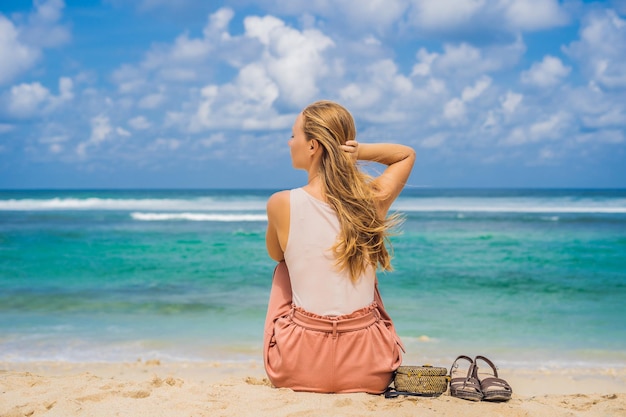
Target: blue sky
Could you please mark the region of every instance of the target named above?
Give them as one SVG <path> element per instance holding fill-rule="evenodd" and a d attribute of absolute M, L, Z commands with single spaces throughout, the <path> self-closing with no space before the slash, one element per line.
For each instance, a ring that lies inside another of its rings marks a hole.
<path fill-rule="evenodd" d="M 286 188 L 300 185 L 306 176 L 292 169 L 287 144 L 294 118 L 305 105 L 319 99 L 337 100 L 354 113 L 361 142 L 394 141 L 414 146 L 418 156 L 410 187 L 626 187 L 626 0 L 598 2 L 539 0 L 259 0 L 212 1 L 186 0 L 19 1 L 3 0 L 0 4 L 0 188 Z"/>

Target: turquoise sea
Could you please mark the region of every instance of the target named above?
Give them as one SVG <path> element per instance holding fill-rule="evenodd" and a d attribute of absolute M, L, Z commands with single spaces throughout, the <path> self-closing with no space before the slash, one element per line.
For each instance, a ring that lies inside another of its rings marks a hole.
<path fill-rule="evenodd" d="M 131 361 L 156 358 L 167 361 L 261 361 L 262 329 L 274 263 L 265 252 L 265 202 L 271 190 L 182 190 L 51 191 L 0 191 L 0 361 Z M 380 274 L 381 293 L 408 351 L 404 363 L 433 363 L 447 367 L 458 354 L 487 355 L 501 366 L 542 368 L 597 366 L 626 366 L 626 190 L 461 190 L 413 189 L 405 191 L 393 207 L 406 216 L 401 232 L 393 237 L 395 272 Z"/>

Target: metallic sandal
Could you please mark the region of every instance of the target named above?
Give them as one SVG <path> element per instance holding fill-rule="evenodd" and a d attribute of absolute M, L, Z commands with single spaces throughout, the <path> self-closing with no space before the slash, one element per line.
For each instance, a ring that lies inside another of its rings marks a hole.
<path fill-rule="evenodd" d="M 498 377 L 497 368 L 489 359 L 483 356 L 477 356 L 474 360 L 474 378 L 479 382 L 481 390 L 483 394 L 483 400 L 496 402 L 501 401 L 507 401 L 511 399 L 512 393 L 512 389 L 508 382 Z M 479 368 L 477 364 L 479 360 L 483 361 L 491 367 L 493 374 L 488 374 L 482 379 L 479 378 L 478 370 Z"/>
<path fill-rule="evenodd" d="M 471 401 L 480 401 L 483 397 L 480 384 L 474 375 L 475 369 L 475 362 L 469 356 L 462 355 L 458 357 L 453 363 L 450 370 L 450 396 Z M 463 374 L 459 370 L 459 365 L 457 362 L 461 359 L 469 361 L 470 365 L 465 376 L 459 377 L 454 375 Z"/>

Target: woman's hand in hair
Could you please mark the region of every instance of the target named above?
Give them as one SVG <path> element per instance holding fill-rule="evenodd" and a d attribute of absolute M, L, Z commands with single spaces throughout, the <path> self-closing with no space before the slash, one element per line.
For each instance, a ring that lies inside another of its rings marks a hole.
<path fill-rule="evenodd" d="M 358 149 L 359 143 L 355 140 L 349 140 L 343 145 L 341 145 L 341 149 L 348 154 L 351 159 L 355 162 L 355 164 L 358 159 Z"/>

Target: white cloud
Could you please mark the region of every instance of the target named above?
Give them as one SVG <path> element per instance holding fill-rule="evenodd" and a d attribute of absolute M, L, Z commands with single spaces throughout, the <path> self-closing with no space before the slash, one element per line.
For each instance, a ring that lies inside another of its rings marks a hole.
<path fill-rule="evenodd" d="M 182 143 L 180 140 L 171 138 L 157 138 L 148 148 L 148 150 L 153 151 L 163 150 L 172 151 L 176 150 L 180 147 Z"/>
<path fill-rule="evenodd" d="M 176 61 L 190 61 L 201 60 L 207 56 L 211 49 L 211 45 L 204 39 L 189 39 L 187 33 L 177 38 L 172 48 L 170 57 Z"/>
<path fill-rule="evenodd" d="M 168 81 L 185 82 L 194 81 L 198 78 L 198 74 L 194 69 L 177 67 L 178 68 L 164 68 L 159 71 L 160 76 L 164 81 Z"/>
<path fill-rule="evenodd" d="M 437 93 L 428 90 L 428 86 L 424 89 L 416 89 L 412 80 L 401 73 L 396 63 L 390 59 L 382 59 L 372 62 L 357 75 L 357 80 L 349 83 L 339 90 L 339 97 L 344 105 L 353 110 L 358 111 L 363 119 L 375 123 L 402 123 L 408 119 L 420 101 L 427 100 Z"/>
<path fill-rule="evenodd" d="M 435 94 L 439 94 L 445 92 L 446 88 L 446 85 L 444 80 L 440 80 L 435 78 L 430 78 L 427 83 L 426 88 L 430 93 Z"/>
<path fill-rule="evenodd" d="M 623 105 L 619 107 L 613 103 L 608 109 L 602 109 L 598 112 L 594 114 L 586 114 L 581 118 L 585 127 L 604 129 L 602 128 L 626 127 L 626 112 Z"/>
<path fill-rule="evenodd" d="M 626 103 L 623 98 L 623 92 L 619 89 L 614 91 L 598 88 L 593 82 L 588 85 L 575 88 L 571 88 L 563 92 L 563 96 L 559 97 L 559 101 L 566 104 L 571 113 L 577 115 L 577 119 L 582 121 L 582 125 L 585 130 L 592 129 L 607 129 L 619 127 L 626 128 L 626 119 L 624 116 L 626 112 Z"/>
<path fill-rule="evenodd" d="M 444 109 L 444 117 L 449 120 L 454 121 L 458 121 L 464 119 L 466 112 L 464 101 L 458 98 L 453 98 L 445 104 Z"/>
<path fill-rule="evenodd" d="M 234 83 L 221 86 L 211 85 L 204 87 L 201 91 L 201 100 L 196 112 L 192 118 L 189 127 L 192 131 L 196 132 L 207 129 L 223 128 L 258 129 L 279 129 L 286 128 L 294 121 L 291 115 L 281 115 L 272 107 L 279 94 L 279 89 L 260 64 L 250 64 L 242 69 Z"/>
<path fill-rule="evenodd" d="M 65 134 L 60 134 L 56 135 L 41 137 L 38 142 L 47 146 L 48 151 L 53 154 L 58 154 L 63 152 L 64 148 L 63 144 L 69 140 L 69 137 Z"/>
<path fill-rule="evenodd" d="M 494 110 L 489 110 L 481 127 L 483 130 L 487 130 L 496 128 L 498 127 L 498 123 L 496 115 Z"/>
<path fill-rule="evenodd" d="M 330 6 L 329 15 L 346 24 L 362 29 L 374 30 L 379 33 L 385 32 L 390 27 L 401 18 L 407 7 L 406 1 L 400 0 L 371 0 L 365 2 L 361 0 L 352 0 L 341 2 L 330 2 Z M 337 3 L 340 8 L 340 12 L 332 9 Z M 345 16 L 349 16 L 348 20 Z"/>
<path fill-rule="evenodd" d="M 563 137 L 563 133 L 571 126 L 571 117 L 563 111 L 559 111 L 558 113 L 552 115 L 545 119 L 532 124 L 530 126 L 528 130 L 530 140 L 534 142 L 546 139 L 558 139 Z"/>
<path fill-rule="evenodd" d="M 318 30 L 313 29 L 301 31 L 288 26 L 281 20 L 271 16 L 261 17 L 248 17 L 243 21 L 247 36 L 259 40 L 264 47 L 262 62 L 266 73 L 280 89 L 280 97 L 291 105 L 302 107 L 312 100 L 318 91 L 316 80 L 328 73 L 328 67 L 323 55 L 323 51 L 334 45 L 333 41 Z"/>
<path fill-rule="evenodd" d="M 502 45 L 493 45 L 480 48 L 465 42 L 456 44 L 450 43 L 444 44 L 443 53 L 428 54 L 426 50 L 418 52 L 418 59 L 422 60 L 414 70 L 420 75 L 429 74 L 436 76 L 471 78 L 484 74 L 514 67 L 527 48 L 520 36 L 513 43 Z"/>
<path fill-rule="evenodd" d="M 350 103 L 346 105 L 356 108 L 361 107 L 366 108 L 370 107 L 376 103 L 380 98 L 381 92 L 377 89 L 370 85 L 360 85 L 356 83 L 350 83 L 339 91 L 339 96 L 343 102 Z"/>
<path fill-rule="evenodd" d="M 278 30 L 285 28 L 285 23 L 280 19 L 270 15 L 263 17 L 251 16 L 244 19 L 244 24 L 247 36 L 258 39 L 264 45 L 269 45 L 271 40 L 271 31 Z"/>
<path fill-rule="evenodd" d="M 175 127 L 182 129 L 188 127 L 189 117 L 185 113 L 178 111 L 167 111 L 165 114 L 164 126 L 168 128 Z"/>
<path fill-rule="evenodd" d="M 444 143 L 447 138 L 447 134 L 445 133 L 440 132 L 432 135 L 428 137 L 420 142 L 420 146 L 424 148 L 435 148 L 440 147 Z"/>
<path fill-rule="evenodd" d="M 36 82 L 29 84 L 22 84 L 12 87 L 10 93 L 9 111 L 16 117 L 24 118 L 31 117 L 40 110 L 44 103 L 48 101 L 50 97 L 50 93 L 48 89 L 43 86 L 38 82 Z"/>
<path fill-rule="evenodd" d="M 422 76 L 426 76 L 431 75 L 431 68 L 432 64 L 439 54 L 435 53 L 430 53 L 424 48 L 420 48 L 417 54 L 417 58 L 418 62 L 413 66 L 412 75 Z"/>
<path fill-rule="evenodd" d="M 69 138 L 67 135 L 63 134 L 59 134 L 59 135 L 48 136 L 40 138 L 39 141 L 40 143 L 49 144 L 56 144 L 64 142 L 66 142 Z"/>
<path fill-rule="evenodd" d="M 483 76 L 477 80 L 473 86 L 467 86 L 462 90 L 460 98 L 453 98 L 444 105 L 443 114 L 445 118 L 453 122 L 457 122 L 464 121 L 466 116 L 466 108 L 465 104 L 474 100 L 484 93 L 490 86 L 492 81 L 490 77 Z"/>
<path fill-rule="evenodd" d="M 569 20 L 566 4 L 559 4 L 558 0 L 373 0 L 366 1 L 354 0 L 330 1 L 326 0 L 257 0 L 254 5 L 267 13 L 279 16 L 293 16 L 299 18 L 305 27 L 311 27 L 316 24 L 324 26 L 325 33 L 333 37 L 338 34 L 340 38 L 358 38 L 371 35 L 384 35 L 401 32 L 403 36 L 434 34 L 453 35 L 458 39 L 473 35 L 491 34 L 496 38 L 502 33 L 514 33 L 548 29 L 566 24 Z"/>
<path fill-rule="evenodd" d="M 42 0 L 38 1 L 34 1 L 35 11 L 28 16 L 28 24 L 22 28 L 21 38 L 26 40 L 27 43 L 40 48 L 60 46 L 68 42 L 71 37 L 69 30 L 66 26 L 59 24 L 65 4 L 63 0 Z"/>
<path fill-rule="evenodd" d="M 209 84 L 201 89 L 199 101 L 195 108 L 195 114 L 189 116 L 189 129 L 194 132 L 218 128 L 242 128 L 246 130 L 273 129 L 284 129 L 292 124 L 294 114 L 280 115 L 275 108 L 279 101 L 288 106 L 298 110 L 312 100 L 319 93 L 317 82 L 328 70 L 322 53 L 334 43 L 319 31 L 314 29 L 300 31 L 288 26 L 281 20 L 272 16 L 258 17 L 244 18 L 245 34 L 238 42 L 245 40 L 261 47 L 261 54 L 257 60 L 242 65 L 233 81 L 225 84 Z M 233 37 L 227 36 L 230 42 Z"/>
<path fill-rule="evenodd" d="M 120 91 L 132 92 L 146 86 L 147 75 L 153 73 L 164 80 L 185 82 L 200 79 L 204 69 L 210 67 L 209 63 L 215 63 L 215 59 L 222 59 L 224 53 L 228 54 L 238 49 L 238 45 L 230 45 L 230 36 L 227 31 L 229 23 L 235 13 L 229 8 L 222 8 L 209 16 L 207 23 L 203 29 L 201 37 L 192 37 L 186 32 L 176 37 L 172 44 L 156 44 L 147 52 L 144 60 L 137 66 L 124 65 L 114 72 L 114 79 L 119 85 Z"/>
<path fill-rule="evenodd" d="M 546 55 L 541 62 L 534 62 L 529 70 L 522 72 L 521 77 L 522 82 L 544 88 L 553 86 L 561 82 L 571 71 L 571 67 L 564 66 L 559 58 L 548 55 Z"/>
<path fill-rule="evenodd" d="M 59 80 L 59 95 L 55 96 L 44 86 L 37 82 L 28 84 L 24 83 L 14 86 L 11 88 L 8 100 L 8 110 L 14 116 L 20 118 L 28 118 L 33 117 L 50 112 L 54 110 L 64 103 L 70 101 L 74 98 L 73 89 L 73 83 L 71 79 L 67 77 L 61 77 Z"/>
<path fill-rule="evenodd" d="M 378 39 L 375 37 L 371 35 L 368 35 L 363 41 L 364 44 L 368 46 L 381 46 L 382 44 L 382 42 Z"/>
<path fill-rule="evenodd" d="M 100 143 L 108 138 L 113 130 L 110 123 L 109 117 L 103 115 L 99 115 L 91 119 L 91 131 L 90 142 L 96 144 Z"/>
<path fill-rule="evenodd" d="M 152 93 L 154 94 L 149 94 L 143 97 L 139 100 L 138 107 L 144 109 L 153 109 L 158 107 L 164 102 L 166 98 L 163 93 Z"/>
<path fill-rule="evenodd" d="M 55 143 L 49 146 L 49 151 L 54 154 L 57 154 L 62 152 L 63 150 L 63 146 L 59 144 Z"/>
<path fill-rule="evenodd" d="M 472 86 L 464 87 L 461 97 L 464 102 L 472 101 L 481 95 L 491 84 L 491 78 L 487 76 L 483 76 Z"/>
<path fill-rule="evenodd" d="M 572 116 L 564 111 L 560 111 L 545 117 L 538 121 L 513 128 L 505 139 L 501 143 L 505 145 L 518 146 L 533 143 L 549 141 L 561 141 L 568 138 L 568 132 L 571 132 L 574 125 Z"/>
<path fill-rule="evenodd" d="M 466 36 L 480 32 L 484 34 L 489 33 L 529 31 L 548 29 L 564 25 L 569 21 L 569 17 L 562 5 L 556 0 L 414 0 L 409 15 L 409 22 L 419 31 L 437 34 L 458 35 L 462 34 Z"/>
<path fill-rule="evenodd" d="M 58 23 L 61 17 L 61 12 L 65 3 L 61 0 L 34 1 L 35 10 L 28 16 L 26 24 L 18 26 L 13 22 L 0 13 L 0 71 L 0 85 L 9 82 L 33 67 L 36 62 L 40 59 L 43 48 L 59 46 L 67 42 L 70 38 L 69 30 Z"/>
<path fill-rule="evenodd" d="M 462 43 L 460 44 L 448 44 L 444 45 L 444 54 L 438 56 L 437 61 L 436 61 L 438 69 L 448 72 L 453 69 L 455 70 L 470 65 L 477 65 L 484 61 L 481 50 L 467 43 Z"/>
<path fill-rule="evenodd" d="M 228 33 L 228 27 L 230 23 L 234 16 L 233 10 L 228 8 L 222 8 L 209 16 L 209 20 L 208 24 L 204 27 L 203 32 L 205 38 L 215 38 L 220 37 L 223 39 L 231 37 Z"/>
<path fill-rule="evenodd" d="M 330 72 L 324 53 L 335 44 L 318 29 L 299 30 L 287 25 L 284 21 L 272 16 L 249 16 L 243 19 L 244 33 L 235 37 L 228 32 L 228 26 L 235 14 L 231 9 L 223 8 L 210 15 L 201 37 L 193 37 L 186 33 L 177 37 L 172 44 L 160 44 L 152 47 L 140 65 L 123 65 L 114 72 L 113 79 L 118 85 L 119 92 L 134 97 L 139 109 L 155 109 L 166 107 L 169 102 L 176 100 L 180 110 L 168 110 L 165 126 L 179 126 L 194 132 L 219 128 L 256 130 L 287 128 L 292 122 L 292 113 L 281 117 L 276 107 L 298 109 L 314 99 L 319 93 L 318 81 Z M 232 66 L 232 80 L 224 82 L 216 82 L 214 75 L 216 62 L 226 63 Z M 172 81 L 190 85 L 188 89 L 172 86 Z M 158 92 L 147 90 L 154 84 L 161 85 Z"/>
<path fill-rule="evenodd" d="M 507 91 L 507 93 L 498 97 L 497 102 L 491 102 L 487 104 L 492 107 L 488 111 L 486 106 L 482 111 L 487 113 L 484 116 L 484 121 L 481 127 L 483 136 L 488 133 L 494 137 L 501 135 L 503 131 L 510 128 L 511 124 L 515 121 L 521 121 L 521 115 L 517 114 L 524 97 L 522 94 L 515 93 L 511 91 Z M 518 141 L 522 137 L 519 132 L 516 137 Z M 477 117 L 481 117 L 479 114 Z"/>
<path fill-rule="evenodd" d="M 58 21 L 61 17 L 61 12 L 65 5 L 63 0 L 41 0 L 39 1 L 35 1 L 34 5 L 36 9 L 36 13 L 30 16 L 30 19 L 35 21 L 42 22 L 54 22 Z"/>
<path fill-rule="evenodd" d="M 221 132 L 209 136 L 209 137 L 200 140 L 199 142 L 203 147 L 208 148 L 212 148 L 220 144 L 226 143 L 226 138 L 223 132 Z"/>
<path fill-rule="evenodd" d="M 388 31 L 401 20 L 411 2 L 405 0 L 345 0 L 339 1 L 317 0 L 291 0 L 287 1 L 261 0 L 255 3 L 261 5 L 270 13 L 297 17 L 308 16 L 318 17 L 326 22 L 325 26 L 330 30 L 346 32 L 351 34 L 360 33 L 372 33 L 381 34 Z"/>
<path fill-rule="evenodd" d="M 21 42 L 18 38 L 18 33 L 13 23 L 0 14 L 0 61 L 3 65 L 0 65 L 0 85 L 4 84 L 31 67 L 39 57 L 40 51 Z"/>
<path fill-rule="evenodd" d="M 129 65 L 123 65 L 112 73 L 112 80 L 117 83 L 119 93 L 125 94 L 138 92 L 143 86 L 147 85 L 146 74 L 139 68 Z"/>
<path fill-rule="evenodd" d="M 61 77 L 59 80 L 59 100 L 64 101 L 69 101 L 74 98 L 73 89 L 73 82 L 71 78 L 65 77 Z"/>
<path fill-rule="evenodd" d="M 113 127 L 109 117 L 103 114 L 100 114 L 90 119 L 91 133 L 89 139 L 81 142 L 76 147 L 76 153 L 79 157 L 84 158 L 88 156 L 88 151 L 90 148 L 99 147 L 104 143 L 112 140 L 116 137 L 127 137 L 131 135 L 131 133 L 120 127 Z"/>
<path fill-rule="evenodd" d="M 547 29 L 564 25 L 569 21 L 569 17 L 557 0 L 509 0 L 502 2 L 505 6 L 505 14 L 507 21 L 513 27 L 518 29 L 532 31 L 536 30 Z"/>
<path fill-rule="evenodd" d="M 385 89 L 398 95 L 407 94 L 412 90 L 413 86 L 411 80 L 401 74 L 400 74 L 397 66 L 393 60 L 385 59 L 373 63 L 368 69 L 367 71 L 370 75 L 372 81 L 377 83 L 381 88 L 385 87 Z"/>
<path fill-rule="evenodd" d="M 539 158 L 542 160 L 551 160 L 556 158 L 557 157 L 556 153 L 552 150 L 548 148 L 542 148 L 539 153 Z"/>
<path fill-rule="evenodd" d="M 379 59 L 361 69 L 355 81 L 349 83 L 339 90 L 339 99 L 347 107 L 358 113 L 360 118 L 369 122 L 389 124 L 394 123 L 403 123 L 415 117 L 414 113 L 423 103 L 428 102 L 432 103 L 435 98 L 439 96 L 443 89 L 437 80 L 431 78 L 426 80 L 420 79 L 415 81 L 402 74 L 397 64 L 392 59 Z M 418 86 L 418 81 L 423 84 Z"/>
<path fill-rule="evenodd" d="M 585 17 L 580 33 L 580 40 L 573 42 L 568 46 L 564 48 L 565 52 L 579 63 L 590 80 L 594 81 L 607 88 L 626 88 L 626 20 L 622 19 L 613 10 L 603 10 L 601 11 L 593 11 Z"/>
<path fill-rule="evenodd" d="M 138 130 L 143 130 L 147 129 L 151 127 L 151 123 L 143 116 L 138 116 L 129 120 L 128 123 L 133 129 Z"/>
<path fill-rule="evenodd" d="M 513 146 L 522 145 L 528 142 L 527 135 L 522 127 L 516 127 L 511 130 L 507 136 L 500 142 L 504 145 L 509 145 Z"/>
<path fill-rule="evenodd" d="M 510 114 L 514 113 L 523 99 L 523 95 L 508 91 L 506 95 L 501 100 L 501 105 L 503 110 L 506 114 Z"/>
<path fill-rule="evenodd" d="M 417 26 L 425 29 L 434 31 L 464 25 L 480 12 L 480 10 L 484 7 L 486 2 L 483 0 L 440 0 L 436 1 L 422 0 L 416 0 L 413 4 L 413 20 Z"/>

